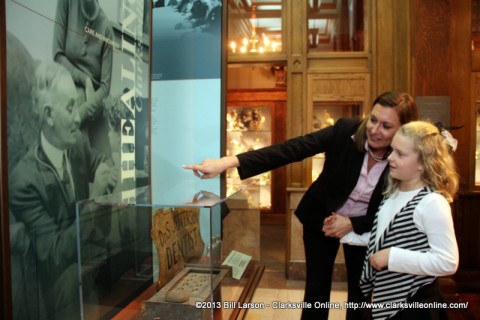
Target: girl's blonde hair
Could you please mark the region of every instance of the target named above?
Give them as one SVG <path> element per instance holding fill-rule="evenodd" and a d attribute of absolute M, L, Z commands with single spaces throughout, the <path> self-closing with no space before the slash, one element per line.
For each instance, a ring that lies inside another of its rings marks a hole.
<path fill-rule="evenodd" d="M 403 125 L 396 133 L 413 140 L 414 147 L 418 154 L 418 160 L 425 168 L 422 179 L 427 186 L 440 193 L 451 203 L 454 196 L 458 189 L 458 183 L 459 179 L 456 168 L 451 149 L 437 127 L 429 122 L 421 121 L 415 121 Z M 388 195 L 393 193 L 398 188 L 400 181 L 392 178 L 389 175 L 387 188 L 384 194 Z"/>

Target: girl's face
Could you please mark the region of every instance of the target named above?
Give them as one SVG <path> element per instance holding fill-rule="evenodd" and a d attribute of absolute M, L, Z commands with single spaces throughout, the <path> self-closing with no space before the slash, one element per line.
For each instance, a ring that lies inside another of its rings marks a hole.
<path fill-rule="evenodd" d="M 390 169 L 390 175 L 392 178 L 400 181 L 400 191 L 409 191 L 423 186 L 422 176 L 425 169 L 423 165 L 419 160 L 419 155 L 415 148 L 413 140 L 399 133 L 394 136 L 391 145 L 392 151 L 388 158 Z"/>
<path fill-rule="evenodd" d="M 366 126 L 368 144 L 371 149 L 376 150 L 386 149 L 390 146 L 393 137 L 401 125 L 398 114 L 395 108 L 391 107 L 385 107 L 377 103 L 373 108 L 369 119 Z"/>

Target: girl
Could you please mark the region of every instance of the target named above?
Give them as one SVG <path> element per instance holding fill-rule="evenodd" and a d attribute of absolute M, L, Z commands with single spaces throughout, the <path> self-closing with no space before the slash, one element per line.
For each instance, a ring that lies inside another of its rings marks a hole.
<path fill-rule="evenodd" d="M 403 125 L 397 132 L 391 142 L 392 152 L 388 158 L 390 170 L 385 196 L 377 212 L 371 233 L 360 284 L 365 297 L 373 293 L 373 302 L 379 304 L 373 305 L 372 314 L 374 319 L 441 319 L 447 317 L 445 309 L 440 308 L 438 303 L 443 302 L 436 277 L 455 273 L 458 265 L 458 252 L 449 202 L 451 202 L 458 186 L 458 179 L 453 158 L 444 135 L 449 135 L 449 142 L 453 139 L 446 131 L 441 132 L 437 127 L 427 122 L 417 121 Z M 423 308 L 418 307 L 421 302 Z"/>

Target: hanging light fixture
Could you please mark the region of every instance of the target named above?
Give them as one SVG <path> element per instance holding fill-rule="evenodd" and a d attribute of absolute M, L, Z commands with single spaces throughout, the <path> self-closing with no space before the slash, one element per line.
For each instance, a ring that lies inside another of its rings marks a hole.
<path fill-rule="evenodd" d="M 274 41 L 271 42 L 265 34 L 260 37 L 258 36 L 256 31 L 257 27 L 256 9 L 256 5 L 252 4 L 250 23 L 251 25 L 251 32 L 249 37 L 245 37 L 241 40 L 240 44 L 240 48 L 236 48 L 239 47 L 235 41 L 231 41 L 230 46 L 232 53 L 237 53 L 246 54 L 248 53 L 253 54 L 269 52 L 275 52 L 278 44 Z"/>

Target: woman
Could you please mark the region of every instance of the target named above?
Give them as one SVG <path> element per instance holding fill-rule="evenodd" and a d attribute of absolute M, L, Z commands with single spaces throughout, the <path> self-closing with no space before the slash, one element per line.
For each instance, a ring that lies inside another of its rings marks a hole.
<path fill-rule="evenodd" d="M 96 0 L 58 0 L 56 11 L 56 22 L 54 31 L 53 52 L 54 61 L 58 62 L 68 69 L 74 80 L 78 94 L 78 106 L 82 131 L 87 133 L 91 147 L 111 158 L 111 148 L 108 136 L 109 125 L 105 113 L 104 99 L 109 95 L 111 82 L 112 70 L 114 33 L 109 20 Z"/>
<path fill-rule="evenodd" d="M 194 174 L 202 178 L 212 178 L 227 169 L 237 166 L 240 177 L 244 179 L 311 156 L 324 152 L 325 158 L 324 169 L 318 178 L 309 188 L 302 199 L 295 213 L 303 225 L 307 275 L 304 300 L 312 306 L 303 310 L 301 319 L 328 319 L 328 308 L 315 308 L 315 302 L 326 303 L 330 298 L 331 282 L 335 258 L 339 247 L 339 238 L 352 230 L 359 234 L 370 231 L 376 210 L 382 198 L 383 181 L 388 171 L 387 157 L 390 151 L 390 144 L 393 137 L 402 124 L 417 119 L 418 113 L 416 105 L 412 97 L 405 93 L 385 92 L 375 100 L 370 114 L 361 121 L 350 119 L 339 119 L 333 126 L 265 148 L 219 159 L 207 159 L 198 165 L 188 165 L 183 168 L 194 170 Z M 344 250 L 348 281 L 348 302 L 358 302 L 363 300 L 363 296 L 358 286 L 366 248 L 344 244 Z M 360 310 L 347 309 L 347 319 L 357 319 L 361 317 Z"/>
<path fill-rule="evenodd" d="M 368 253 L 365 259 L 361 282 L 362 291 L 367 295 L 373 294 L 373 303 L 389 303 L 388 307 L 383 308 L 375 307 L 372 311 L 374 319 L 447 319 L 446 309 L 427 307 L 416 307 L 412 302 L 444 303 L 436 277 L 449 275 L 455 273 L 459 261 L 458 252 L 450 206 L 458 187 L 458 176 L 450 149 L 449 141 L 454 141 L 448 133 L 427 122 L 415 121 L 402 126 L 393 138 L 392 145 L 392 152 L 388 158 L 390 169 L 388 184 L 385 195 L 374 222 L 368 247 Z"/>

